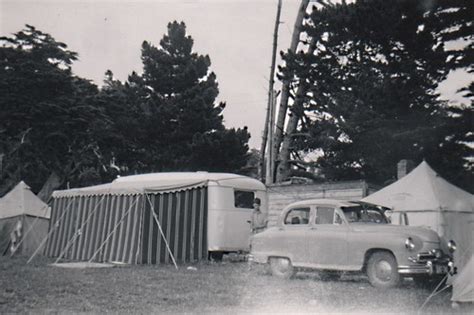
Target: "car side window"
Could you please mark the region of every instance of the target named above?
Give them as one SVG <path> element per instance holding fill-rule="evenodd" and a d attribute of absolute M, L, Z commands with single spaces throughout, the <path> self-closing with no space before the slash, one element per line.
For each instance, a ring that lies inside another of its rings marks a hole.
<path fill-rule="evenodd" d="M 308 224 L 309 220 L 310 212 L 310 208 L 308 207 L 306 208 L 295 208 L 290 210 L 287 214 L 285 218 L 284 223 L 286 225 L 303 225 Z"/>
<path fill-rule="evenodd" d="M 343 223 L 343 220 L 340 214 L 336 212 L 335 213 L 334 220 L 334 224 L 337 225 L 339 225 Z"/>
<path fill-rule="evenodd" d="M 333 220 L 335 219 L 334 215 L 335 209 L 330 207 L 317 207 L 316 214 L 316 218 L 315 223 L 318 224 L 332 224 L 336 221 Z"/>

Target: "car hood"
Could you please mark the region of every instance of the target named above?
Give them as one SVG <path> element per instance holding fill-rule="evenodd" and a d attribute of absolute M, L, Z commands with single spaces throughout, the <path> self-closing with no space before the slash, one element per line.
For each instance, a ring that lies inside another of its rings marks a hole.
<path fill-rule="evenodd" d="M 421 227 L 407 226 L 388 224 L 382 224 L 360 223 L 352 223 L 350 225 L 353 230 L 357 232 L 374 233 L 385 233 L 401 235 L 402 234 L 407 237 L 410 236 L 417 236 L 424 241 L 429 242 L 439 242 L 439 237 L 437 233 L 427 227 Z"/>

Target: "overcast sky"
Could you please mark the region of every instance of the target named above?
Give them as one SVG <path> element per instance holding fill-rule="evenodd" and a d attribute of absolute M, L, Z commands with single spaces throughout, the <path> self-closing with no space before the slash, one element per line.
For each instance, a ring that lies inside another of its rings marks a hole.
<path fill-rule="evenodd" d="M 194 38 L 194 50 L 201 54 L 209 54 L 212 63 L 211 70 L 217 74 L 220 90 L 219 100 L 227 102 L 227 106 L 224 112 L 225 126 L 230 127 L 240 127 L 247 126 L 252 135 L 250 147 L 259 148 L 261 140 L 267 102 L 268 81 L 270 69 L 273 32 L 278 0 L 80 0 L 0 0 L 0 36 L 8 36 L 23 29 L 25 24 L 30 24 L 42 31 L 50 34 L 57 40 L 66 43 L 69 49 L 79 53 L 79 60 L 73 66 L 73 70 L 78 76 L 92 80 L 101 86 L 106 69 L 112 70 L 116 78 L 124 81 L 132 71 L 142 72 L 140 49 L 142 41 L 147 40 L 158 46 L 168 23 L 174 20 L 186 22 L 188 34 Z M 288 48 L 292 31 L 300 0 L 283 0 L 278 46 L 280 51 Z M 451 83 L 442 86 L 444 94 L 452 94 L 455 89 Z M 460 76 L 452 81 L 462 85 L 467 78 Z"/>
<path fill-rule="evenodd" d="M 38 0 L 34 1 L 18 0 L 0 0 L 0 35 L 5 36 L 20 31 L 26 24 L 30 24 L 43 31 L 49 33 L 57 40 L 66 43 L 70 49 L 79 53 L 79 61 L 74 64 L 73 71 L 79 76 L 93 80 L 97 84 L 102 84 L 106 69 L 112 70 L 116 78 L 124 81 L 133 70 L 141 72 L 140 48 L 143 41 L 147 40 L 158 46 L 168 23 L 174 20 L 186 22 L 188 34 L 194 38 L 194 50 L 201 54 L 209 54 L 212 63 L 211 69 L 216 73 L 220 90 L 219 100 L 226 101 L 227 106 L 224 112 L 225 126 L 230 127 L 239 127 L 248 126 L 252 136 L 249 146 L 259 148 L 264 121 L 267 99 L 268 80 L 270 69 L 273 31 L 276 14 L 277 0 L 165 0 L 113 0 L 83 1 L 63 0 Z M 291 32 L 300 0 L 284 0 L 281 18 L 284 23 L 280 26 L 279 47 L 283 50 L 289 46 Z"/>

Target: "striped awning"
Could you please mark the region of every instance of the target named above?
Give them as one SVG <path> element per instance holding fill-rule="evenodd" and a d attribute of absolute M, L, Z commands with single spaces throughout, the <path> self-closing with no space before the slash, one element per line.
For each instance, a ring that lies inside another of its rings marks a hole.
<path fill-rule="evenodd" d="M 147 182 L 125 182 L 115 181 L 111 183 L 81 188 L 54 191 L 52 195 L 55 198 L 59 198 L 79 196 L 90 196 L 113 195 L 134 195 L 146 193 L 153 194 L 160 194 L 179 191 L 189 190 L 206 186 L 208 181 L 202 180 L 197 181 L 183 180 L 171 180 L 165 181 L 155 182 L 151 181 Z"/>
<path fill-rule="evenodd" d="M 53 199 L 50 226 L 45 251 L 46 256 L 62 259 L 103 262 L 121 262 L 131 264 L 138 263 L 151 264 L 168 263 L 172 260 L 179 262 L 197 261 L 207 257 L 207 190 L 202 183 L 191 186 L 183 186 L 182 189 L 170 191 L 153 189 L 140 194 L 113 194 L 107 193 L 90 195 L 80 194 L 57 196 Z"/>

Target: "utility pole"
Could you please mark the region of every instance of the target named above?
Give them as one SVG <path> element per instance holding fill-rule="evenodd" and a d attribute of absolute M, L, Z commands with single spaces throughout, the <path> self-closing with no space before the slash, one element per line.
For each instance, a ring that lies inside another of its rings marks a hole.
<path fill-rule="evenodd" d="M 275 103 L 274 99 L 276 94 L 274 91 L 274 82 L 276 58 L 278 36 L 278 32 L 280 21 L 282 2 L 282 0 L 278 0 L 277 11 L 274 29 L 273 38 L 272 58 L 269 82 L 268 96 L 267 111 L 261 149 L 261 160 L 260 162 L 262 178 L 263 180 L 263 172 L 265 165 L 265 155 L 267 159 L 265 175 L 265 183 L 270 184 L 274 182 L 273 178 L 274 170 L 274 152 L 272 143 L 273 139 Z M 268 154 L 265 153 L 268 143 Z"/>
<path fill-rule="evenodd" d="M 277 100 L 278 94 L 280 93 L 274 90 L 272 94 L 272 103 L 270 109 L 270 116 L 268 124 L 269 128 L 268 129 L 268 150 L 266 178 L 266 184 L 271 184 L 275 182 L 275 164 L 276 154 L 274 138 L 275 111 Z"/>

